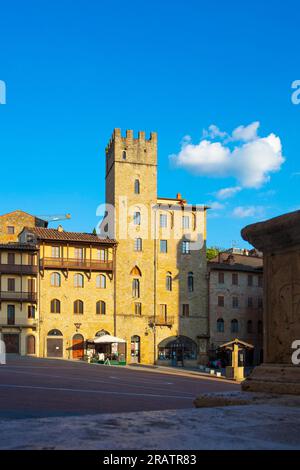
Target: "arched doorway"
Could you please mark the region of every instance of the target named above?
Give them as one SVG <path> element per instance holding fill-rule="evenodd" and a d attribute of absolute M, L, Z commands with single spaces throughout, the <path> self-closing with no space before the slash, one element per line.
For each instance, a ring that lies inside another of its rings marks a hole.
<path fill-rule="evenodd" d="M 34 355 L 36 353 L 35 340 L 35 336 L 31 335 L 28 335 L 26 341 L 26 349 L 27 355 Z"/>
<path fill-rule="evenodd" d="M 178 361 L 191 360 L 193 361 L 197 359 L 197 354 L 198 350 L 197 345 L 193 340 L 187 337 L 183 336 L 179 336 L 177 337 L 173 336 L 165 339 L 158 345 L 158 357 L 159 361 L 171 361 L 172 364 L 176 365 Z"/>
<path fill-rule="evenodd" d="M 82 360 L 84 356 L 84 337 L 80 334 L 76 334 L 73 336 L 72 343 L 72 353 L 73 359 Z"/>
<path fill-rule="evenodd" d="M 135 335 L 131 337 L 131 363 L 140 363 L 140 343 L 141 345 L 140 337 L 136 335 Z"/>
<path fill-rule="evenodd" d="M 63 356 L 63 336 L 60 330 L 54 329 L 50 331 L 49 330 L 47 337 L 47 357 L 60 358 L 64 357 Z"/>

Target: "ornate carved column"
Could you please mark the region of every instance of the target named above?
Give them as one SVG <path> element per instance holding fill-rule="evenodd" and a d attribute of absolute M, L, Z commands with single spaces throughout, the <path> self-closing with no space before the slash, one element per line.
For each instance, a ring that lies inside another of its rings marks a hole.
<path fill-rule="evenodd" d="M 264 363 L 255 369 L 251 376 L 244 382 L 242 388 L 246 391 L 267 392 L 293 394 L 300 394 L 300 365 L 293 365 L 292 360 L 293 351 L 292 346 L 295 341 L 300 339 L 300 210 L 264 222 L 251 225 L 242 230 L 242 237 L 264 254 Z"/>

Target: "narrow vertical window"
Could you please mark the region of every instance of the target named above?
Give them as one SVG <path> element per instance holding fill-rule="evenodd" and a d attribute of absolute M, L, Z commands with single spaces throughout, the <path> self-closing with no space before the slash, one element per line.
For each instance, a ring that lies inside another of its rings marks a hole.
<path fill-rule="evenodd" d="M 139 279 L 133 279 L 132 284 L 132 296 L 135 298 L 139 298 L 140 296 L 140 283 Z"/>
<path fill-rule="evenodd" d="M 136 238 L 134 242 L 134 251 L 139 252 L 143 251 L 142 250 L 142 239 L 140 238 Z"/>
<path fill-rule="evenodd" d="M 193 272 L 189 272 L 188 277 L 188 292 L 191 293 L 194 291 L 194 277 Z"/>
<path fill-rule="evenodd" d="M 139 212 L 135 212 L 134 215 L 134 225 L 141 225 L 141 213 Z"/>
<path fill-rule="evenodd" d="M 172 274 L 169 272 L 168 271 L 166 278 L 166 290 L 170 292 L 172 291 Z"/>
<path fill-rule="evenodd" d="M 136 178 L 134 185 L 134 193 L 136 194 L 140 194 L 140 181 L 137 179 Z"/>

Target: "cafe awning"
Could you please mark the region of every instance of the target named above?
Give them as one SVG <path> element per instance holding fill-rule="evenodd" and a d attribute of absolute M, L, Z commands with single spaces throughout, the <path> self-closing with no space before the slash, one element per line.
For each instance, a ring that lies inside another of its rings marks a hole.
<path fill-rule="evenodd" d="M 105 335 L 97 337 L 96 336 L 93 340 L 93 341 L 95 344 L 104 344 L 121 343 L 126 343 L 126 341 L 117 337 L 109 335 Z"/>

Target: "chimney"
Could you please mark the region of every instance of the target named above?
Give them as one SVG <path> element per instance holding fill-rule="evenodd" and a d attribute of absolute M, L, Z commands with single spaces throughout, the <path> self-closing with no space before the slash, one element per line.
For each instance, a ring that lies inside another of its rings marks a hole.
<path fill-rule="evenodd" d="M 64 230 L 62 226 L 63 225 L 59 225 L 57 229 L 59 233 L 60 231 L 60 233 L 64 232 Z"/>

